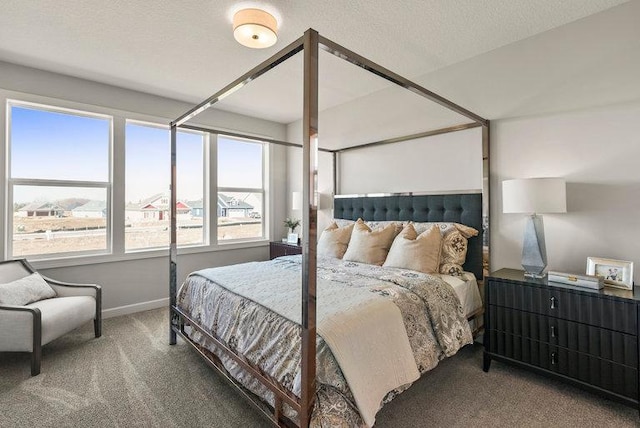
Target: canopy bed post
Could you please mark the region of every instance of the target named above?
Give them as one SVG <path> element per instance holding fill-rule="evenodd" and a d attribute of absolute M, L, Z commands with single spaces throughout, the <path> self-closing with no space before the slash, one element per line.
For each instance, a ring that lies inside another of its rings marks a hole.
<path fill-rule="evenodd" d="M 332 151 L 333 175 L 333 194 L 332 196 L 339 194 L 339 190 L 338 179 L 339 176 L 338 171 L 338 152 L 336 151 Z"/>
<path fill-rule="evenodd" d="M 483 272 L 482 285 L 480 291 L 484 300 L 484 277 L 488 275 L 490 271 L 490 205 L 489 201 L 490 193 L 490 121 L 487 120 L 482 129 L 482 163 L 483 183 L 482 187 L 483 205 L 483 211 L 482 215 L 483 225 L 483 263 L 484 267 Z"/>
<path fill-rule="evenodd" d="M 177 231 L 176 206 L 177 202 L 176 175 L 176 162 L 177 140 L 177 125 L 171 124 L 171 161 L 170 212 L 170 252 L 169 256 L 170 262 L 170 270 L 169 274 L 170 284 L 170 307 L 173 308 L 176 304 L 177 278 Z M 169 328 L 170 336 L 169 341 L 171 345 L 176 345 L 176 333 L 172 327 L 177 324 L 177 320 L 175 319 L 175 315 L 171 311 Z"/>
<path fill-rule="evenodd" d="M 318 105 L 318 59 L 319 51 L 318 34 L 314 29 L 310 29 L 305 32 L 303 40 L 304 67 L 303 144 L 303 209 L 302 288 L 302 318 L 301 371 L 301 407 L 299 415 L 299 423 L 301 427 L 309 427 L 311 415 L 314 405 L 316 390 L 316 275 L 317 207 Z"/>
<path fill-rule="evenodd" d="M 227 370 L 217 353 L 229 358 L 252 378 L 268 390 L 267 394 L 259 396 L 267 401 L 272 393 L 273 406 L 271 415 L 255 401 L 251 400 L 277 426 L 296 424 L 286 414 L 297 414 L 298 426 L 309 427 L 316 399 L 316 352 L 317 326 L 316 297 L 317 264 L 318 152 L 332 153 L 334 197 L 340 190 L 340 156 L 342 152 L 469 129 L 482 126 L 483 187 L 482 196 L 477 191 L 458 194 L 440 194 L 422 199 L 410 194 L 406 196 L 394 195 L 385 204 L 399 212 L 398 201 L 403 198 L 403 206 L 414 206 L 413 198 L 421 209 L 412 211 L 424 213 L 424 207 L 437 213 L 442 212 L 442 218 L 429 218 L 429 221 L 455 221 L 488 231 L 489 121 L 426 89 L 321 36 L 314 29 L 309 29 L 298 39 L 181 116 L 171 123 L 171 185 L 170 212 L 171 240 L 169 257 L 170 265 L 170 344 L 176 344 L 177 333 L 215 369 L 228 379 L 248 397 L 242 382 Z M 264 373 L 239 350 L 229 346 L 230 339 L 220 337 L 201 326 L 197 320 L 177 304 L 177 212 L 176 162 L 177 128 L 183 128 L 253 139 L 257 137 L 236 131 L 232 132 L 185 123 L 202 112 L 301 51 L 303 55 L 303 139 L 302 144 L 267 138 L 257 138 L 271 144 L 303 148 L 303 232 L 301 273 L 300 372 L 301 391 L 299 397 L 268 373 Z M 472 122 L 395 138 L 354 145 L 336 150 L 318 148 L 318 72 L 319 48 L 330 53 L 465 117 Z M 478 276 L 482 276 L 482 237 L 469 239 L 469 251 L 472 255 L 465 265 Z M 212 343 L 215 350 L 206 350 L 185 331 L 184 325 L 201 334 Z M 344 214 L 354 215 L 356 205 L 362 209 L 363 201 L 356 201 L 350 208 L 340 201 Z M 485 270 L 488 268 L 488 241 L 484 249 Z M 372 201 L 382 202 L 375 198 L 366 198 Z M 334 202 L 334 211 L 339 211 Z"/>

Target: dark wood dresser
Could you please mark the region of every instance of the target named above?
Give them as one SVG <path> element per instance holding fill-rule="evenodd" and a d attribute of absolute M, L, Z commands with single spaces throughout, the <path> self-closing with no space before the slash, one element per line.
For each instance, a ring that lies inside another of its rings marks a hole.
<path fill-rule="evenodd" d="M 273 259 L 277 257 L 288 255 L 294 255 L 302 253 L 302 248 L 300 245 L 285 243 L 286 242 L 271 241 L 270 244 L 270 259 Z"/>
<path fill-rule="evenodd" d="M 638 406 L 639 366 L 639 350 L 638 333 L 640 292 L 614 289 L 593 290 L 550 282 L 545 279 L 531 279 L 524 276 L 523 271 L 511 269 L 502 269 L 490 275 L 485 290 L 485 344 L 483 370 L 487 372 L 493 359 L 503 362 L 512 363 L 561 380 L 631 405 Z"/>

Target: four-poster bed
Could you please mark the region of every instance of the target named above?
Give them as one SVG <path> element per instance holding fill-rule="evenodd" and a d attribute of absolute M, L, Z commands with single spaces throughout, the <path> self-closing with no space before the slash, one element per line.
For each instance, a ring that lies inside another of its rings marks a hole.
<path fill-rule="evenodd" d="M 470 267 L 478 279 L 483 279 L 482 259 L 488 260 L 488 250 L 482 251 L 482 229 L 488 228 L 488 155 L 489 121 L 321 36 L 314 30 L 308 29 L 302 37 L 233 82 L 171 123 L 171 228 L 170 261 L 170 343 L 175 344 L 178 333 L 202 355 L 210 365 L 232 380 L 216 360 L 216 356 L 202 344 L 206 342 L 252 377 L 274 395 L 271 404 L 273 415 L 266 415 L 277 425 L 291 424 L 292 420 L 283 413 L 283 404 L 296 413 L 298 426 L 309 426 L 316 396 L 316 354 L 323 351 L 323 342 L 317 349 L 317 324 L 316 287 L 318 272 L 316 249 L 317 241 L 317 161 L 318 151 L 331 153 L 333 157 L 334 193 L 339 192 L 338 155 L 346 151 L 403 141 L 478 127 L 482 127 L 483 186 L 481 195 L 460 194 L 456 195 L 395 196 L 385 201 L 368 199 L 379 204 L 393 204 L 384 206 L 382 212 L 373 210 L 370 218 L 366 218 L 368 213 L 345 209 L 348 200 L 336 198 L 336 208 L 345 215 L 362 214 L 363 220 L 404 220 L 466 223 L 480 230 L 480 236 L 469 241 Z M 303 148 L 303 226 L 302 259 L 299 267 L 302 282 L 301 299 L 302 306 L 299 321 L 301 341 L 299 361 L 300 394 L 295 394 L 267 373 L 262 372 L 230 344 L 213 335 L 190 314 L 177 304 L 176 181 L 176 137 L 178 127 L 247 138 L 243 133 L 232 133 L 185 123 L 203 111 L 299 52 L 304 56 L 303 144 L 299 144 L 271 139 L 261 139 L 267 143 Z M 320 49 L 332 54 L 463 116 L 472 122 L 421 133 L 333 150 L 318 147 L 318 58 Z M 403 211 L 399 208 L 394 216 L 393 203 L 397 206 L 408 203 L 418 208 Z M 352 206 L 363 206 L 368 203 L 356 198 L 350 202 Z M 190 338 L 189 332 L 204 338 L 200 343 Z"/>

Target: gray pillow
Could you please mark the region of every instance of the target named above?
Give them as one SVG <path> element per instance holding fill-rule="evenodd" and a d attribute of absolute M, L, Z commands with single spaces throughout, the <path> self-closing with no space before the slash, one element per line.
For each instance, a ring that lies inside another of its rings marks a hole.
<path fill-rule="evenodd" d="M 34 273 L 20 279 L 4 284 L 0 284 L 0 304 L 23 306 L 41 300 L 55 297 L 56 293 L 49 285 L 39 273 Z"/>

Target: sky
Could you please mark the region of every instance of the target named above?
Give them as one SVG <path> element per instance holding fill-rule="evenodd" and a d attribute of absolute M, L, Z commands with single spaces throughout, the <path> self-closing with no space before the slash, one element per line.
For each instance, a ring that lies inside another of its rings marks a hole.
<path fill-rule="evenodd" d="M 109 143 L 111 123 L 109 119 L 38 110 L 19 106 L 11 106 L 11 178 L 97 181 L 109 181 Z M 125 203 L 136 202 L 158 193 L 169 192 L 170 176 L 170 134 L 167 128 L 127 121 L 125 133 L 125 184 L 126 188 Z M 218 137 L 219 186 L 240 187 L 262 187 L 262 145 L 258 143 L 244 142 L 228 138 Z M 199 134 L 180 131 L 178 135 L 177 169 L 178 179 L 178 198 L 189 200 L 203 199 L 204 137 Z M 106 192 L 102 189 L 26 186 L 16 186 L 14 193 L 14 202 L 21 203 L 76 197 L 95 199 Z"/>
<path fill-rule="evenodd" d="M 137 202 L 158 193 L 169 193 L 170 181 L 170 133 L 168 129 L 129 122 L 126 126 L 125 136 L 126 140 L 126 185 L 125 202 Z M 178 132 L 177 149 L 178 199 L 198 200 L 203 198 L 203 168 L 204 156 L 202 135 L 193 133 Z"/>

